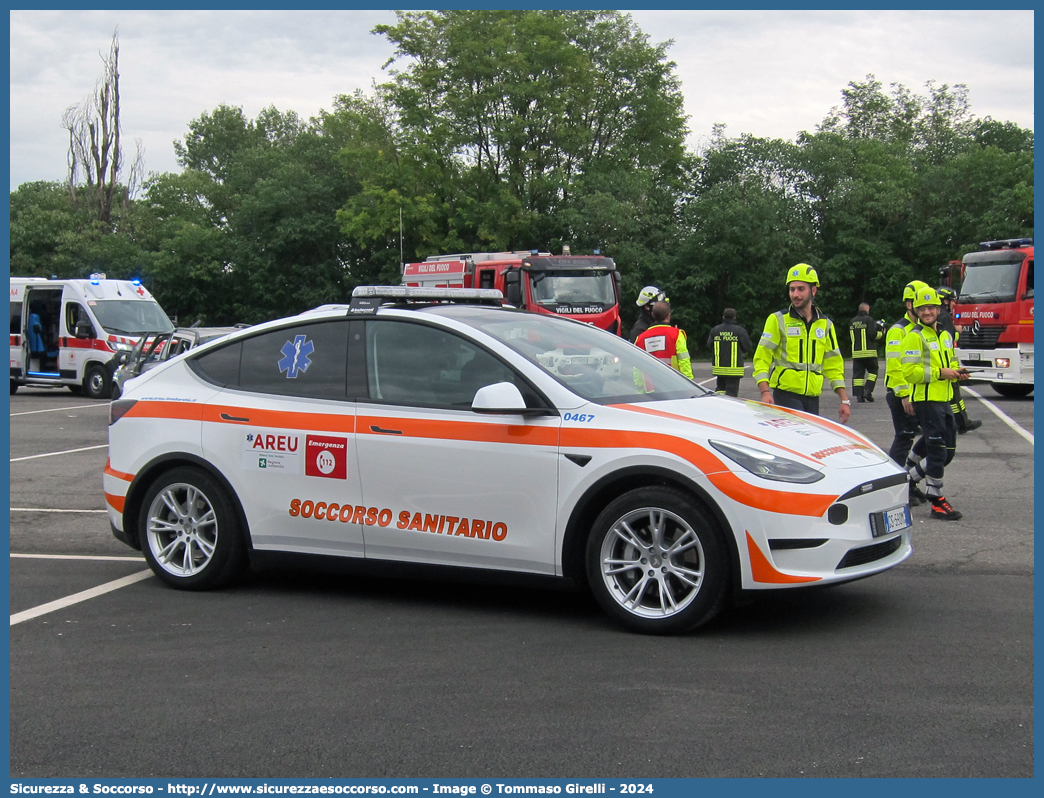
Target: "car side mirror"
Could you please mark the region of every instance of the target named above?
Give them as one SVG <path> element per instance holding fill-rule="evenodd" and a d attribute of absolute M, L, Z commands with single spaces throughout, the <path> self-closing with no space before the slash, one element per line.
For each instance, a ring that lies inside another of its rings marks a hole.
<path fill-rule="evenodd" d="M 86 321 L 81 321 L 76 323 L 74 330 L 74 336 L 79 339 L 87 339 L 95 337 L 93 327 L 91 323 Z"/>
<path fill-rule="evenodd" d="M 495 413 L 520 413 L 529 410 L 521 393 L 515 384 L 508 382 L 501 382 L 482 387 L 475 394 L 471 407 L 474 412 Z"/>
<path fill-rule="evenodd" d="M 505 300 L 507 304 L 517 307 L 522 307 L 523 302 L 522 297 L 521 274 L 518 270 L 510 270 L 504 274 L 505 296 Z"/>

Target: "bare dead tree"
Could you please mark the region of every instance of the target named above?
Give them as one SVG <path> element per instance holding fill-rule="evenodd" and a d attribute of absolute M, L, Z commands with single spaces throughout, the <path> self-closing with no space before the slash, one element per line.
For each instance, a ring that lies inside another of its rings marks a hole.
<path fill-rule="evenodd" d="M 102 55 L 103 71 L 93 93 L 82 102 L 67 109 L 63 115 L 62 125 L 69 133 L 68 168 L 68 186 L 74 201 L 85 202 L 105 228 L 111 229 L 113 210 L 117 204 L 126 204 L 131 192 L 140 181 L 144 170 L 144 155 L 140 140 L 127 186 L 121 186 L 119 182 L 124 167 L 121 140 L 119 76 L 119 44 L 118 29 L 114 32 L 108 55 Z"/>

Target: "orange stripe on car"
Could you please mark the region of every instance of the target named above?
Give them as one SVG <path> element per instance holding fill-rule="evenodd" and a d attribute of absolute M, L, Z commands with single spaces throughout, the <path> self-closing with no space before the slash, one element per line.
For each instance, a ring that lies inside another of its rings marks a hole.
<path fill-rule="evenodd" d="M 809 494 L 764 488 L 748 483 L 733 473 L 725 463 L 709 450 L 683 438 L 666 434 L 514 424 L 448 421 L 416 418 L 314 414 L 217 406 L 187 405 L 196 411 L 195 418 L 210 422 L 351 433 L 397 437 L 457 440 L 484 443 L 503 443 L 553 447 L 586 448 L 656 449 L 672 453 L 695 466 L 720 490 L 735 501 L 757 509 L 788 515 L 822 517 L 836 499 L 837 495 Z M 132 413 L 144 405 L 154 406 L 135 414 L 140 416 L 163 417 L 164 409 L 177 413 L 176 418 L 191 418 L 183 402 L 138 402 L 132 409 Z"/>
<path fill-rule="evenodd" d="M 812 416 L 801 411 L 777 405 L 771 405 L 781 411 L 803 418 L 810 417 L 816 421 L 826 424 L 832 431 L 844 436 L 855 442 L 865 445 L 865 440 L 857 435 L 846 427 L 825 417 L 819 416 Z"/>
<path fill-rule="evenodd" d="M 203 409 L 202 420 L 208 422 L 302 430 L 319 430 L 331 432 L 351 433 L 355 432 L 355 413 L 338 414 L 330 413 L 309 413 L 213 405 L 205 405 Z"/>
<path fill-rule="evenodd" d="M 772 446 L 809 461 L 818 465 L 819 461 L 805 454 L 764 438 L 711 422 L 705 420 L 688 417 L 681 415 L 639 406 L 626 405 L 610 405 L 616 409 L 627 410 L 690 423 L 742 436 L 761 443 Z"/>
<path fill-rule="evenodd" d="M 408 437 L 454 440 L 488 443 L 506 443 L 556 447 L 559 443 L 559 427 L 516 424 L 447 421 L 393 417 L 359 416 L 358 421 L 358 433 L 370 435 L 389 435 L 370 428 L 393 429 Z"/>
<path fill-rule="evenodd" d="M 198 421 L 202 420 L 203 405 L 197 403 L 162 401 L 138 401 L 124 414 L 123 418 L 131 417 L 188 420 Z"/>
<path fill-rule="evenodd" d="M 125 497 L 112 494 L 105 492 L 104 494 L 106 501 L 113 509 L 122 514 L 125 506 Z"/>
<path fill-rule="evenodd" d="M 133 482 L 134 475 L 114 470 L 111 466 L 111 462 L 107 460 L 103 473 L 118 479 L 129 482 Z"/>
<path fill-rule="evenodd" d="M 786 574 L 779 571 L 775 568 L 753 539 L 748 530 L 746 537 L 752 577 L 755 582 L 770 584 L 794 584 L 820 581 L 820 577 L 805 577 Z"/>
<path fill-rule="evenodd" d="M 577 448 L 612 448 L 655 449 L 669 452 L 689 462 L 706 475 L 712 484 L 732 499 L 754 508 L 789 515 L 821 517 L 836 499 L 837 495 L 809 494 L 767 489 L 750 484 L 731 472 L 723 461 L 707 449 L 685 439 L 660 433 L 638 432 L 625 432 L 564 428 L 562 435 L 562 446 Z"/>

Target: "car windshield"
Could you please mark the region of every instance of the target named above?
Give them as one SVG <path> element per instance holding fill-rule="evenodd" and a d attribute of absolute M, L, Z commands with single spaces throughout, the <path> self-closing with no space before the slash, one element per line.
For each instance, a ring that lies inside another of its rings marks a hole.
<path fill-rule="evenodd" d="M 560 272 L 534 272 L 530 274 L 533 301 L 543 306 L 594 304 L 610 306 L 616 303 L 612 275 L 607 272 L 579 271 L 564 271 Z"/>
<path fill-rule="evenodd" d="M 99 300 L 91 303 L 91 307 L 105 331 L 112 334 L 122 334 L 137 335 L 150 332 L 159 333 L 168 333 L 175 327 L 157 302 L 144 300 Z"/>
<path fill-rule="evenodd" d="M 454 313 L 454 317 L 498 339 L 586 400 L 602 404 L 644 402 L 709 395 L 708 391 L 670 367 L 621 338 L 592 326 L 556 317 L 532 313 L 470 309 L 466 314 Z"/>
<path fill-rule="evenodd" d="M 974 264 L 968 264 L 964 281 L 961 287 L 959 301 L 990 304 L 1013 301 L 1017 292 L 1022 264 L 1021 262 L 1001 262 Z"/>

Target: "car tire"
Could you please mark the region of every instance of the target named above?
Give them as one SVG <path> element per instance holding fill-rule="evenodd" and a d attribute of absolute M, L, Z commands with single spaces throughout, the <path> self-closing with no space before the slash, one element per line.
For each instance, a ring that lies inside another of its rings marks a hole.
<path fill-rule="evenodd" d="M 206 590 L 229 584 L 243 569 L 246 562 L 245 541 L 238 514 L 225 489 L 212 477 L 201 470 L 190 467 L 178 467 L 165 472 L 153 482 L 144 496 L 138 522 L 138 536 L 143 554 L 154 573 L 168 585 L 184 590 Z"/>
<path fill-rule="evenodd" d="M 10 395 L 15 395 L 18 389 L 18 383 L 11 379 Z"/>
<path fill-rule="evenodd" d="M 88 367 L 83 380 L 83 390 L 87 397 L 98 400 L 110 398 L 111 390 L 110 381 L 107 373 L 104 367 L 100 365 L 93 365 Z"/>
<path fill-rule="evenodd" d="M 610 502 L 593 523 L 586 547 L 586 566 L 589 585 L 597 601 L 608 615 L 629 629 L 646 634 L 675 634 L 690 630 L 708 621 L 718 613 L 724 604 L 730 582 L 729 559 L 723 536 L 705 508 L 679 490 L 661 487 L 633 489 Z"/>
<path fill-rule="evenodd" d="M 990 385 L 999 395 L 1010 398 L 1020 398 L 1028 396 L 1034 389 L 1034 384 L 1019 384 L 999 383 L 995 382 Z"/>

